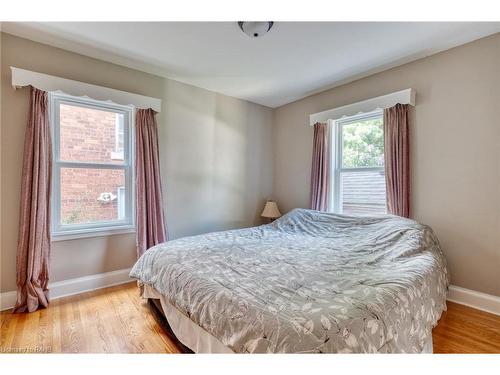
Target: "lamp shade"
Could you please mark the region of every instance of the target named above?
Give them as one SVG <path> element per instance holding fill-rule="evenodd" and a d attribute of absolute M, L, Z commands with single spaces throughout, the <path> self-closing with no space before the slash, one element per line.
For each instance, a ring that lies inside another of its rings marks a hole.
<path fill-rule="evenodd" d="M 275 219 L 281 216 L 281 214 L 275 201 L 270 200 L 268 201 L 267 201 L 263 211 L 261 215 L 262 217 Z"/>

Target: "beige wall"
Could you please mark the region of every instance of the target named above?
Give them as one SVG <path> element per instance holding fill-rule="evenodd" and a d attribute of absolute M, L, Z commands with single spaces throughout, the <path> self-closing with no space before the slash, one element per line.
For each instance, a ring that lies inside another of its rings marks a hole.
<path fill-rule="evenodd" d="M 1 292 L 15 290 L 15 264 L 23 142 L 28 110 L 29 89 L 15 90 L 10 86 L 11 76 L 9 67 L 13 66 L 154 97 L 162 99 L 162 111 L 157 117 L 160 130 L 161 163 L 169 234 L 173 238 L 181 236 L 250 225 L 258 221 L 258 212 L 272 191 L 271 143 L 272 139 L 272 111 L 267 108 L 162 78 L 2 33 L 1 38 L 1 187 L 1 250 Z M 131 234 L 57 242 L 53 244 L 51 262 L 51 282 L 130 267 L 135 259 L 135 237 Z"/>
<path fill-rule="evenodd" d="M 490 37 L 326 91 L 278 108 L 274 113 L 274 195 L 283 210 L 287 211 L 295 207 L 308 207 L 310 169 L 312 146 L 312 128 L 308 126 L 310 114 L 411 87 L 417 91 L 417 104 L 411 115 L 412 138 L 411 143 L 413 217 L 433 227 L 439 238 L 449 263 L 453 284 L 494 295 L 500 295 L 500 33 Z"/>
<path fill-rule="evenodd" d="M 176 237 L 230 228 L 245 227 L 259 222 L 266 197 L 270 197 L 272 193 L 272 111 L 264 107 L 173 81 L 168 81 L 163 106 L 166 126 L 160 129 L 160 153 L 164 162 L 163 175 L 163 185 L 166 191 L 167 224 L 172 235 Z"/>
<path fill-rule="evenodd" d="M 1 227 L 1 292 L 15 289 L 15 254 L 23 142 L 28 104 L 28 89 L 13 91 L 10 85 L 10 65 L 163 99 L 162 113 L 158 115 L 163 183 L 169 232 L 172 238 L 215 230 L 251 225 L 259 220 L 258 215 L 265 199 L 273 194 L 283 211 L 308 206 L 312 129 L 307 125 L 309 114 L 410 87 L 417 90 L 417 105 L 412 112 L 413 213 L 415 218 L 432 226 L 438 234 L 448 260 L 453 284 L 500 296 L 500 142 L 500 38 L 499 34 L 303 99 L 272 111 L 267 108 L 169 80 L 8 35 L 1 34 L 1 182 L 0 187 Z M 55 281 L 129 267 L 135 260 L 134 235 L 119 235 L 54 243 L 52 257 L 52 280 Z"/>

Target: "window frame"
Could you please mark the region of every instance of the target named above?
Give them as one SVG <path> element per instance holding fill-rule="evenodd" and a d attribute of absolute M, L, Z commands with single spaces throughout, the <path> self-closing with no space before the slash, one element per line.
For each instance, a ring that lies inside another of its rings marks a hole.
<path fill-rule="evenodd" d="M 52 241 L 58 241 L 76 238 L 93 237 L 124 233 L 135 232 L 135 187 L 133 182 L 135 177 L 134 164 L 134 128 L 135 110 L 134 106 L 128 106 L 91 99 L 87 97 L 77 97 L 57 92 L 49 92 L 49 118 L 53 141 L 53 169 L 51 199 L 51 229 Z M 125 218 L 122 220 L 102 221 L 84 224 L 61 224 L 61 172 L 62 168 L 108 169 L 123 170 L 125 177 L 125 196 L 129 191 L 130 199 L 125 200 Z M 60 104 L 62 104 L 119 113 L 124 115 L 124 150 L 122 163 L 73 161 L 61 160 L 60 155 Z"/>
<path fill-rule="evenodd" d="M 328 120 L 330 130 L 330 144 L 332 145 L 330 155 L 332 169 L 331 172 L 331 183 L 332 189 L 330 189 L 328 203 L 328 211 L 333 213 L 342 214 L 342 206 L 340 200 L 342 194 L 341 175 L 344 172 L 357 172 L 380 171 L 385 173 L 385 165 L 381 167 L 368 167 L 346 168 L 342 167 L 343 159 L 343 136 L 342 127 L 357 122 L 381 117 L 383 121 L 383 109 L 377 109 L 370 112 L 362 113 L 352 116 L 344 117 L 337 120 Z M 386 210 L 385 214 L 387 214 L 387 203 L 386 206 Z"/>

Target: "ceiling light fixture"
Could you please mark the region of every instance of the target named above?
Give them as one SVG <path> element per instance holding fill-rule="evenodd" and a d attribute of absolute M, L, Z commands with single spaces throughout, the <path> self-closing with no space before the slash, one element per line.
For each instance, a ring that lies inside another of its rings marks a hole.
<path fill-rule="evenodd" d="M 248 22 L 238 21 L 238 25 L 243 32 L 247 35 L 252 38 L 257 38 L 262 36 L 268 32 L 273 26 L 274 22 L 270 21 L 260 22 Z"/>

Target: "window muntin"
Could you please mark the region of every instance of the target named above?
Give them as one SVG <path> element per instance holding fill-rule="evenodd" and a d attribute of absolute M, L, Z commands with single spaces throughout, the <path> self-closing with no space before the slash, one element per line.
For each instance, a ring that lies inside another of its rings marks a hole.
<path fill-rule="evenodd" d="M 332 195 L 330 201 L 330 210 L 337 213 L 352 214 L 383 214 L 387 213 L 384 166 L 383 111 L 376 111 L 341 119 L 331 123 L 333 128 L 332 135 L 333 150 L 332 154 L 333 162 L 333 184 Z"/>
<path fill-rule="evenodd" d="M 54 144 L 54 150 L 52 204 L 52 233 L 55 238 L 68 235 L 81 234 L 91 234 L 102 231 L 132 230 L 134 226 L 133 215 L 134 210 L 132 140 L 132 130 L 133 108 L 129 106 L 124 106 L 61 94 L 51 93 L 49 97 Z M 117 144 L 120 148 L 121 158 L 116 158 Z M 123 124 L 121 129 L 116 130 L 119 123 Z"/>

